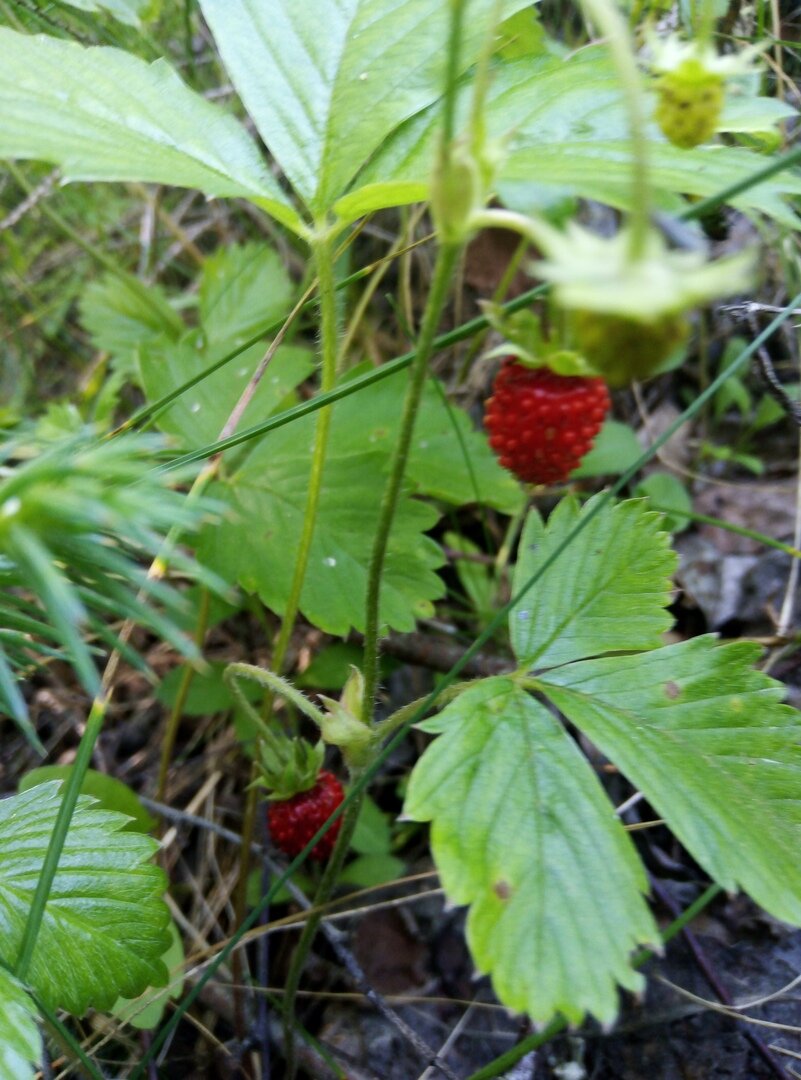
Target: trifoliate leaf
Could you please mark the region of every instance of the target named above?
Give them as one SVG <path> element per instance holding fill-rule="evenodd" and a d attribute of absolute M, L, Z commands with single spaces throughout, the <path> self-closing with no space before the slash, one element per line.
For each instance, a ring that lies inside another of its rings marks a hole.
<path fill-rule="evenodd" d="M 605 505 L 547 568 L 526 595 L 510 612 L 510 631 L 513 649 L 521 665 L 540 669 L 607 652 L 652 649 L 661 644 L 661 635 L 673 622 L 665 609 L 670 598 L 670 575 L 677 561 L 669 546 L 669 535 L 660 531 L 661 516 L 647 510 L 645 503 L 631 501 Z M 533 574 L 563 547 L 569 534 L 594 508 L 598 496 L 580 509 L 572 498 L 563 499 L 544 527 L 535 510 L 529 515 L 521 540 L 513 584 L 515 594 L 529 581 Z"/>
<path fill-rule="evenodd" d="M 391 833 L 387 814 L 381 811 L 373 799 L 367 796 L 362 804 L 351 841 L 351 848 L 360 855 L 387 856 L 390 852 L 391 846 Z"/>
<path fill-rule="evenodd" d="M 495 991 L 502 1003 L 543 1023 L 558 1013 L 577 1023 L 589 1012 L 604 1023 L 613 1020 L 617 1010 L 616 983 L 636 991 L 643 978 L 630 967 L 629 954 L 638 944 L 658 942 L 658 932 L 642 895 L 647 888 L 645 873 L 633 847 L 585 758 L 549 710 L 506 678 L 490 678 L 463 693 L 437 717 L 421 726 L 441 733 L 414 767 L 403 813 L 414 820 L 432 821 L 431 848 L 447 895 L 456 904 L 471 904 L 467 922 L 467 939 L 478 969 L 491 975 Z"/>
<path fill-rule="evenodd" d="M 513 61 L 495 61 L 484 118 L 488 140 L 505 140 L 505 155 L 499 167 L 497 190 L 503 204 L 527 214 L 573 196 L 592 198 L 620 209 L 631 209 L 633 153 L 621 83 L 604 45 L 578 50 L 566 59 L 540 56 Z M 352 191 L 339 200 L 335 210 L 347 221 L 383 206 L 426 199 L 440 129 L 441 105 L 437 103 L 403 123 L 383 144 L 360 175 Z M 749 177 L 765 165 L 761 155 L 739 148 L 715 145 L 685 151 L 662 141 L 655 124 L 649 131 L 649 179 L 656 204 L 662 209 L 681 210 L 684 195 L 706 198 Z M 801 192 L 801 179 L 786 169 L 774 178 L 747 187 L 731 199 L 732 206 L 763 212 L 794 228 L 798 223 L 784 196 Z M 458 131 L 468 124 L 473 92 L 473 79 L 460 83 L 456 106 Z"/>
<path fill-rule="evenodd" d="M 401 372 L 335 403 L 316 525 L 300 609 L 309 620 L 330 633 L 345 635 L 351 626 L 363 626 L 368 567 L 391 455 L 397 439 L 406 376 Z M 204 533 L 203 560 L 222 576 L 259 595 L 273 611 L 284 611 L 305 515 L 315 417 L 307 416 L 269 433 L 223 487 L 215 488 L 215 494 L 230 501 L 232 519 Z M 458 408 L 448 410 L 433 385 L 426 389 L 412 444 L 407 479 L 412 492 L 456 504 L 480 501 L 507 511 L 519 505 L 520 489 L 495 461 L 483 436 L 469 429 L 468 419 Z M 382 620 L 398 630 L 412 630 L 416 618 L 431 612 L 431 601 L 443 594 L 442 582 L 432 571 L 443 562 L 439 547 L 423 534 L 437 522 L 437 509 L 407 495 L 402 501 L 393 527 L 382 582 Z"/>
<path fill-rule="evenodd" d="M 69 5 L 84 11 L 108 13 L 120 21 L 135 27 L 144 16 L 145 10 L 150 4 L 152 0 L 65 0 Z"/>
<path fill-rule="evenodd" d="M 158 424 L 163 431 L 179 436 L 187 448 L 196 448 L 215 441 L 265 353 L 265 344 L 257 343 L 244 351 L 182 395 L 158 416 Z M 215 343 L 207 349 L 199 348 L 196 339 L 191 334 L 178 343 L 156 343 L 139 349 L 140 378 L 149 401 L 155 402 L 236 349 L 236 342 L 224 341 Z M 264 418 L 276 410 L 287 394 L 303 381 L 314 368 L 310 350 L 295 346 L 283 346 L 276 351 L 243 415 L 245 424 Z"/>
<path fill-rule="evenodd" d="M 173 342 L 183 333 L 184 327 L 180 316 L 171 308 L 159 286 L 144 284 L 131 275 L 108 274 L 89 284 L 82 295 L 80 304 L 82 324 L 91 334 L 94 347 L 124 359 L 139 345 L 163 336 Z"/>
<path fill-rule="evenodd" d="M 123 826 L 123 831 L 138 831 L 144 833 L 150 833 L 158 823 L 145 808 L 136 794 L 130 787 L 114 777 L 92 769 L 86 769 L 81 786 L 81 794 L 90 796 L 97 801 L 97 809 L 112 810 L 124 815 L 129 819 Z M 46 782 L 56 780 L 65 781 L 73 771 L 74 765 L 54 765 L 39 767 L 24 774 L 18 782 L 18 791 L 23 792 Z"/>
<path fill-rule="evenodd" d="M 460 533 L 450 532 L 443 537 L 445 545 L 458 555 L 463 555 L 468 557 L 454 559 L 454 567 L 462 589 L 477 614 L 482 615 L 492 614 L 498 589 L 492 567 L 485 562 L 473 561 L 470 556 L 483 556 L 482 549 Z"/>
<path fill-rule="evenodd" d="M 280 614 L 285 609 L 306 511 L 313 426 L 304 419 L 273 432 L 227 484 L 213 488 L 214 496 L 228 500 L 233 517 L 201 535 L 201 559 L 227 580 L 236 581 L 248 592 L 257 593 L 268 607 Z M 334 431 L 330 441 L 309 561 L 300 603 L 303 615 L 328 633 L 345 636 L 351 627 L 363 627 L 368 568 L 385 480 L 386 456 L 377 451 L 345 452 Z M 416 616 L 431 612 L 430 604 L 444 589 L 434 570 L 442 561 L 438 546 L 423 534 L 435 524 L 438 515 L 434 508 L 403 497 L 393 529 L 382 581 L 381 619 L 399 630 L 412 630 Z"/>
<path fill-rule="evenodd" d="M 657 471 L 651 473 L 638 484 L 634 493 L 638 497 L 645 497 L 651 500 L 655 507 L 664 514 L 664 527 L 673 533 L 677 533 L 686 529 L 690 523 L 688 515 L 692 513 L 692 499 L 684 483 L 673 473 Z"/>
<path fill-rule="evenodd" d="M 579 466 L 571 474 L 572 479 L 622 473 L 633 465 L 642 455 L 643 451 L 635 433 L 629 425 L 612 419 L 607 419 L 594 441 L 591 449 L 582 459 Z"/>
<path fill-rule="evenodd" d="M 169 974 L 168 984 L 158 989 L 148 988 L 135 999 L 119 998 L 110 1011 L 119 1020 L 141 1030 L 150 1030 L 158 1026 L 169 1001 L 180 997 L 183 989 L 185 955 L 182 940 L 175 923 L 171 921 L 169 925 L 170 944 L 161 958 Z"/>
<path fill-rule="evenodd" d="M 34 1075 L 34 1064 L 40 1060 L 42 1051 L 41 1038 L 36 1021 L 36 1007 L 24 988 L 6 969 L 0 966 L 0 1080 L 30 1080 Z"/>
<path fill-rule="evenodd" d="M 150 861 L 158 844 L 137 831 L 122 831 L 128 819 L 120 814 L 99 809 L 90 798 L 79 797 L 25 980 L 48 1007 L 81 1015 L 91 1006 L 100 1010 L 109 1009 L 119 995 L 134 997 L 148 986 L 163 985 L 167 973 L 160 958 L 170 941 L 167 931 L 169 912 L 161 898 L 166 886 L 165 874 Z M 49 782 L 0 802 L 0 954 L 6 963 L 14 964 L 61 800 L 59 782 Z"/>
<path fill-rule="evenodd" d="M 801 835 L 801 715 L 781 702 L 783 686 L 751 667 L 760 654 L 760 647 L 743 641 L 718 646 L 712 636 L 705 636 L 642 655 L 589 660 L 550 672 L 540 682 L 543 693 L 612 760 L 649 801 L 700 865 L 726 889 L 744 888 L 766 911 L 781 919 L 801 924 L 801 865 L 797 857 Z"/>
<path fill-rule="evenodd" d="M 484 436 L 477 432 L 465 412 L 448 401 L 440 383 L 432 379 L 426 384 L 417 418 L 405 478 L 413 491 L 455 505 L 479 502 L 509 514 L 516 513 L 522 502 L 520 486 L 508 472 L 499 465 Z M 400 372 L 354 394 L 337 406 L 338 444 L 357 452 L 366 446 L 380 450 L 388 457 L 397 440 L 400 418 L 399 404 L 405 391 L 407 374 Z"/>
<path fill-rule="evenodd" d="M 297 213 L 262 159 L 255 144 L 234 117 L 189 88 L 163 58 L 151 64 L 120 49 L 104 47 L 85 48 L 73 42 L 0 28 L 0 47 L 4 60 L 0 73 L 0 153 L 2 157 L 46 160 L 60 166 L 67 179 L 142 181 L 197 188 L 208 195 L 249 197 L 293 230 L 303 232 Z"/>
<path fill-rule="evenodd" d="M 450 8 L 440 0 L 273 0 L 269 5 L 238 0 L 201 0 L 201 9 L 213 33 L 229 75 L 264 140 L 297 193 L 317 213 L 327 210 L 398 124 L 441 97 L 444 78 Z M 483 47 L 495 0 L 466 0 L 458 60 L 461 72 L 472 65 Z M 504 0 L 498 7 L 502 18 L 526 6 L 525 0 Z"/>
<path fill-rule="evenodd" d="M 265 243 L 254 242 L 243 245 L 233 245 L 221 248 L 206 260 L 203 269 L 199 297 L 200 317 L 207 340 L 216 343 L 222 341 L 234 343 L 251 339 L 289 311 L 294 287 L 278 253 Z"/>

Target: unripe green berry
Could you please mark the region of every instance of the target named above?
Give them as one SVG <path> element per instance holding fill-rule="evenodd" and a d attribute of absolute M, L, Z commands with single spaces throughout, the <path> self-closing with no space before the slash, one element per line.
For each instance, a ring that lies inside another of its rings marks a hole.
<path fill-rule="evenodd" d="M 643 322 L 621 316 L 603 314 L 587 310 L 576 313 L 574 326 L 577 343 L 586 358 L 611 387 L 620 387 L 647 377 L 657 371 L 668 358 L 688 337 L 690 328 L 686 317 L 681 314 L 666 315 L 650 322 Z"/>
<path fill-rule="evenodd" d="M 659 100 L 655 112 L 655 117 L 662 131 L 672 144 L 685 149 L 694 147 L 706 141 L 716 132 L 724 104 L 725 86 L 723 76 L 710 71 L 696 58 L 687 58 L 675 68 L 666 72 L 657 79 L 656 86 Z"/>

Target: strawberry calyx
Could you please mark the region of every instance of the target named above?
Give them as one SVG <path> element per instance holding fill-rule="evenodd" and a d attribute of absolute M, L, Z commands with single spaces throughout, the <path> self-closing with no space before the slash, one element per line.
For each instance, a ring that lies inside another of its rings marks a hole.
<path fill-rule="evenodd" d="M 314 787 L 323 763 L 325 749 L 323 741 L 313 744 L 302 738 L 288 736 L 271 730 L 270 735 L 259 740 L 257 765 L 258 775 L 254 783 L 267 789 L 269 801 L 283 801 Z"/>
<path fill-rule="evenodd" d="M 489 323 L 504 339 L 502 344 L 485 353 L 486 359 L 500 356 L 513 359 L 522 367 L 533 370 L 545 368 L 563 376 L 591 376 L 601 374 L 591 364 L 582 352 L 556 343 L 544 332 L 540 318 L 531 310 L 526 309 L 510 314 L 504 311 L 501 306 L 484 300 L 480 306 Z"/>
<path fill-rule="evenodd" d="M 368 761 L 374 739 L 373 731 L 362 719 L 364 688 L 364 677 L 357 667 L 352 666 L 339 701 L 320 695 L 320 700 L 326 709 L 321 722 L 321 734 L 325 743 L 338 746 L 350 769 L 359 767 Z"/>

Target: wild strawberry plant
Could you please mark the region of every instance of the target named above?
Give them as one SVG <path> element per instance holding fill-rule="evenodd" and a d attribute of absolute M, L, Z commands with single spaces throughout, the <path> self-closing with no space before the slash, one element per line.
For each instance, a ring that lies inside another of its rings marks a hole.
<path fill-rule="evenodd" d="M 663 48 L 633 38 L 611 0 L 587 0 L 582 9 L 606 41 L 569 55 L 543 32 L 525 0 L 262 0 L 199 0 L 219 55 L 264 147 L 233 114 L 191 87 L 167 60 L 0 27 L 0 156 L 54 162 L 65 180 L 132 181 L 189 187 L 213 198 L 242 198 L 267 215 L 309 262 L 308 289 L 302 295 L 267 244 L 233 245 L 204 260 L 196 300 L 130 276 L 111 260 L 82 298 L 83 324 L 113 361 L 117 384 L 134 383 L 147 402 L 124 426 L 155 422 L 183 453 L 143 478 L 115 470 L 114 461 L 138 459 L 126 436 L 84 436 L 102 461 L 88 481 L 69 440 L 29 462 L 14 449 L 0 483 L 0 569 L 12 587 L 3 609 L 0 697 L 34 741 L 15 676 L 49 648 L 69 658 L 94 704 L 64 793 L 43 784 L 4 802 L 0 891 L 0 1078 L 29 1076 L 40 1051 L 35 1018 L 113 1007 L 165 982 L 171 936 L 150 840 L 123 828 L 124 817 L 79 797 L 121 656 L 136 662 L 129 631 L 137 621 L 191 657 L 169 589 L 153 583 L 176 556 L 174 529 L 201 524 L 194 554 L 208 585 L 238 585 L 281 619 L 269 671 L 235 663 L 226 675 L 235 695 L 247 679 L 267 694 L 265 710 L 249 709 L 260 779 L 287 802 L 315 786 L 321 757 L 292 794 L 269 714 L 272 694 L 285 695 L 339 751 L 353 781 L 338 818 L 305 835 L 302 854 L 329 853 L 316 901 L 328 899 L 346 856 L 365 786 L 394 742 L 433 705 L 441 710 L 422 725 L 436 737 L 411 772 L 405 814 L 431 824 L 432 852 L 450 899 L 470 906 L 467 941 L 503 1003 L 536 1019 L 615 1018 L 619 987 L 640 988 L 632 951 L 658 942 L 644 867 L 572 732 L 583 734 L 642 792 L 701 866 L 725 888 L 743 888 L 777 917 L 801 923 L 801 882 L 791 860 L 798 827 L 798 717 L 780 702 L 781 687 L 756 669 L 757 648 L 703 639 L 663 646 L 673 558 L 658 516 L 638 501 L 564 499 L 546 522 L 532 509 L 525 518 L 509 609 L 509 674 L 441 690 L 380 722 L 375 715 L 380 639 L 387 629 L 410 630 L 444 593 L 441 546 L 428 534 L 446 508 L 475 503 L 522 515 L 525 494 L 427 369 L 464 246 L 484 226 L 510 228 L 533 246 L 532 274 L 550 287 L 558 340 L 537 332 L 511 352 L 563 378 L 622 386 L 670 366 L 687 343 L 693 307 L 750 286 L 753 252 L 711 262 L 702 246 L 674 251 L 653 223 L 652 210 L 692 217 L 686 196 L 728 204 L 786 229 L 798 224 L 786 197 L 801 192 L 798 177 L 745 148 L 714 141 L 719 132 L 763 131 L 793 111 L 755 93 L 733 108 L 723 78 L 738 66 L 719 58 L 708 19 Z M 366 214 L 430 199 L 437 256 L 414 352 L 377 370 L 353 365 L 340 327 L 340 263 Z M 328 634 L 364 633 L 364 663 L 324 713 L 284 677 L 291 633 L 300 615 Z M 578 198 L 598 200 L 628 214 L 615 237 L 601 237 L 574 223 L 558 229 L 548 211 Z M 133 1075 L 140 1076 L 196 996 L 276 892 L 273 887 L 156 1036 Z M 285 989 L 287 1075 L 294 1072 L 292 1013 L 298 981 L 319 915 L 307 921 Z M 174 466 L 206 460 L 186 500 L 169 488 Z M 318 351 L 292 340 L 296 322 L 314 302 Z M 101 680 L 85 639 L 90 628 L 111 652 Z M 599 392 L 575 442 L 583 448 L 601 418 Z M 560 455 L 561 474 L 515 470 L 528 481 L 560 480 L 578 455 Z M 317 373 L 315 400 L 298 403 L 296 389 Z M 127 620 L 117 640 L 97 612 Z M 150 575 L 134 568 L 133 557 L 154 559 Z M 81 496 L 75 503 L 56 497 L 67 483 Z M 498 629 L 500 611 L 473 648 Z M 196 319 L 178 312 L 194 301 Z"/>

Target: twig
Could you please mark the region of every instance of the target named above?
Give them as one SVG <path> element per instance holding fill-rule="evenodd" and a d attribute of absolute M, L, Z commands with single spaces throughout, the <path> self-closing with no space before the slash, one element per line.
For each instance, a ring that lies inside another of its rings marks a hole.
<path fill-rule="evenodd" d="M 450 671 L 456 660 L 462 656 L 464 650 L 462 646 L 434 639 L 431 636 L 419 633 L 399 634 L 392 633 L 382 641 L 382 649 L 385 654 L 408 663 L 444 673 Z M 511 660 L 501 656 L 480 653 L 463 666 L 461 674 L 466 678 L 484 677 L 507 673 L 512 669 L 513 664 Z"/>
<path fill-rule="evenodd" d="M 681 932 L 698 966 L 712 990 L 721 1002 L 727 1006 L 734 1006 L 734 1001 L 719 979 L 694 932 L 685 927 Z M 752 1030 L 744 1028 L 742 1033 L 778 1080 L 789 1080 L 787 1072 L 775 1058 L 761 1038 Z M 662 904 L 666 907 L 673 917 L 677 916 L 680 910 L 669 893 L 658 880 L 651 878 L 651 888 Z"/>
<path fill-rule="evenodd" d="M 462 1015 L 454 1027 L 441 1047 L 439 1053 L 441 1057 L 446 1056 L 455 1044 L 465 1027 L 475 1008 L 475 1002 L 472 1002 Z M 432 1072 L 432 1067 L 428 1066 L 418 1079 L 420 1080 L 431 1080 Z"/>
<path fill-rule="evenodd" d="M 50 194 L 61 173 L 58 169 L 54 169 L 35 187 L 28 194 L 4 219 L 0 220 L 0 233 L 13 227 L 32 209 L 44 198 Z"/>
<path fill-rule="evenodd" d="M 415 1032 L 368 982 L 360 966 L 351 952 L 344 946 L 342 932 L 322 921 L 322 929 L 336 955 L 347 971 L 356 987 L 373 1005 L 377 1010 L 401 1035 L 418 1054 L 430 1069 L 437 1069 L 449 1080 L 460 1080 L 436 1052 Z M 305 905 L 310 906 L 309 902 L 304 897 Z"/>
<path fill-rule="evenodd" d="M 774 369 L 772 360 L 764 344 L 757 349 L 755 354 L 759 368 L 768 391 L 779 403 L 796 425 L 801 426 L 801 405 L 789 397 Z M 748 305 L 742 313 L 747 320 L 755 338 L 760 334 L 755 312 L 757 305 Z"/>

